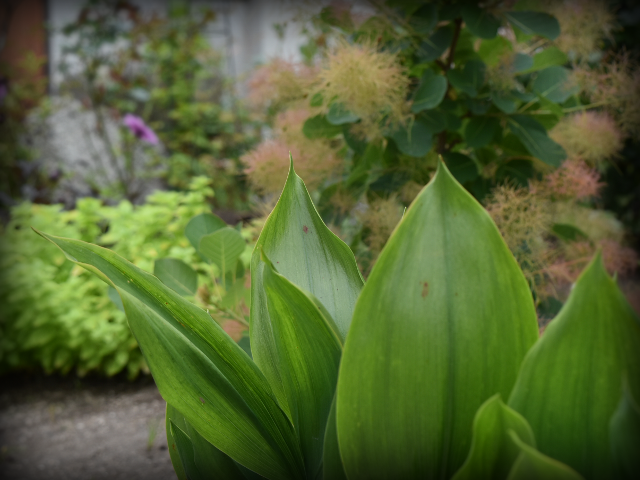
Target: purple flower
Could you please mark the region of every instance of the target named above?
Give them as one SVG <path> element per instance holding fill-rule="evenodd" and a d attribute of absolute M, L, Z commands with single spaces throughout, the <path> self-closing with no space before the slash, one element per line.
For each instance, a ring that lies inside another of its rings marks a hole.
<path fill-rule="evenodd" d="M 150 144 L 155 145 L 159 143 L 159 139 L 151 128 L 147 126 L 143 120 L 139 117 L 132 114 L 126 114 L 123 119 L 124 125 L 128 127 L 133 134 L 138 138 Z"/>

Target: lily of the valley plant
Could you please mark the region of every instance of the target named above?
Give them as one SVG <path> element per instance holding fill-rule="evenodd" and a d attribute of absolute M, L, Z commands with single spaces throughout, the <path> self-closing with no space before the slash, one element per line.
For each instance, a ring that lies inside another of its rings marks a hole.
<path fill-rule="evenodd" d="M 106 249 L 79 241 L 40 234 L 62 248 L 69 259 L 96 273 L 119 292 L 133 331 L 167 406 L 166 424 L 172 461 L 179 479 L 416 479 L 631 478 L 640 471 L 640 322 L 597 255 L 577 282 L 566 305 L 539 339 L 535 310 L 527 282 L 488 214 L 457 182 L 441 162 L 436 175 L 415 200 L 389 240 L 365 285 L 349 248 L 323 224 L 302 181 L 291 168 L 285 187 L 259 238 L 252 259 L 250 336 L 253 360 L 207 314 L 150 275 Z"/>

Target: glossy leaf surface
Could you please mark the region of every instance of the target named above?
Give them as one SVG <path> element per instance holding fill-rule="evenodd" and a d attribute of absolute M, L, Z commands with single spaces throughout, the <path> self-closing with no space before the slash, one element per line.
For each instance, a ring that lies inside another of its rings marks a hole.
<path fill-rule="evenodd" d="M 179 429 L 183 436 L 186 436 L 191 450 L 191 465 L 185 470 L 196 470 L 197 474 L 203 475 L 199 478 L 210 478 L 215 477 L 233 480 L 246 480 L 236 463 L 229 457 L 205 440 L 184 417 L 177 409 L 167 404 L 166 422 L 170 452 L 179 450 L 179 440 L 175 434 L 175 427 Z M 181 452 L 180 457 L 180 468 L 184 468 L 183 455 Z M 184 478 L 180 474 L 174 462 L 174 468 L 177 472 L 180 480 Z M 191 479 L 195 480 L 196 476 L 189 473 L 184 473 Z"/>
<path fill-rule="evenodd" d="M 506 480 L 583 480 L 583 477 L 566 465 L 541 453 L 530 445 L 522 441 L 514 431 L 510 431 L 510 436 L 512 440 L 519 448 L 521 453 L 515 462 Z"/>
<path fill-rule="evenodd" d="M 160 279 L 165 285 L 181 295 L 195 295 L 197 288 L 197 274 L 191 267 L 179 259 L 170 258 L 156 259 L 154 265 L 154 275 Z"/>
<path fill-rule="evenodd" d="M 326 227 L 316 210 L 303 182 L 296 174 L 292 166 L 279 201 L 267 220 L 256 245 L 251 262 L 251 320 L 250 325 L 251 347 L 254 360 L 267 378 L 283 410 L 289 412 L 288 404 L 280 375 L 279 356 L 274 336 L 262 278 L 264 265 L 260 257 L 261 248 L 279 273 L 295 285 L 312 294 L 322 303 L 337 326 L 340 339 L 344 339 L 349 328 L 354 307 L 363 283 L 352 252 L 349 247 Z"/>
<path fill-rule="evenodd" d="M 263 283 L 266 294 L 269 315 L 271 320 L 282 380 L 292 420 L 299 438 L 305 462 L 308 478 L 315 478 L 322 465 L 324 436 L 326 423 L 334 396 L 342 347 L 335 324 L 318 302 L 275 271 L 267 259 L 266 264 L 261 266 L 263 270 Z"/>
<path fill-rule="evenodd" d="M 435 177 L 410 206 L 382 252 L 359 298 L 341 362 L 337 396 L 337 425 L 340 448 L 346 473 L 350 479 L 409 478 L 448 478 L 463 464 L 469 450 L 473 417 L 482 403 L 497 392 L 507 397 L 515 381 L 520 362 L 538 336 L 535 310 L 526 280 L 486 211 L 451 175 L 441 162 Z"/>
<path fill-rule="evenodd" d="M 599 254 L 585 270 L 575 285 L 567 302 L 558 315 L 549 325 L 541 339 L 531 350 L 523 362 L 522 369 L 508 404 L 523 415 L 533 428 L 539 451 L 572 467 L 589 479 L 613 478 L 613 467 L 609 435 L 609 422 L 621 399 L 623 374 L 627 376 L 631 392 L 636 396 L 640 390 L 640 321 L 613 280 L 608 276 Z"/>
<path fill-rule="evenodd" d="M 522 441 L 528 445 L 535 446 L 535 440 L 531 428 L 523 417 L 503 403 L 498 394 L 485 401 L 476 414 L 473 425 L 473 438 L 470 451 L 466 461 L 453 478 L 453 480 L 499 480 L 506 479 L 515 461 L 521 453 L 521 449 L 511 438 L 510 431 L 514 431 Z"/>
<path fill-rule="evenodd" d="M 109 250 L 80 241 L 40 234 L 61 248 L 69 259 L 90 270 L 115 287 L 121 296 L 131 329 L 139 344 L 163 399 L 180 410 L 191 425 L 197 424 L 201 436 L 238 462 L 268 478 L 303 478 L 304 467 L 294 431 L 273 398 L 265 378 L 246 354 L 207 313 L 187 301 L 150 274 L 141 270 Z"/>
<path fill-rule="evenodd" d="M 347 480 L 341 460 L 337 436 L 336 419 L 336 403 L 335 396 L 331 406 L 330 413 L 327 422 L 324 440 L 323 455 L 323 476 L 324 480 Z"/>

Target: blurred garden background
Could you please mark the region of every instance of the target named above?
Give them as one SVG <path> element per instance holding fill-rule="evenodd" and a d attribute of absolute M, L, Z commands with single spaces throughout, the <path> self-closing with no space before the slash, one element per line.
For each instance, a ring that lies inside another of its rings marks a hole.
<path fill-rule="evenodd" d="M 640 312 L 640 45 L 640 2 L 631 0 L 499 1 L 335 1 L 322 3 L 287 0 L 173 1 L 166 0 L 7 0 L 0 7 L 0 373 L 4 387 L 0 397 L 0 471 L 13 478 L 174 478 L 163 441 L 163 405 L 128 325 L 117 293 L 94 275 L 65 260 L 63 253 L 33 233 L 31 227 L 55 235 L 80 239 L 112 249 L 204 309 L 249 353 L 249 262 L 253 245 L 283 186 L 289 167 L 289 152 L 326 224 L 352 248 L 365 280 L 405 209 L 434 173 L 440 156 L 460 183 L 487 209 L 528 279 L 537 309 L 541 333 L 561 308 L 579 273 L 598 249 L 633 306 Z M 36 441 L 34 431 L 58 439 L 64 451 Z M 78 453 L 65 463 L 68 449 Z M 221 242 L 232 247 L 220 254 Z"/>

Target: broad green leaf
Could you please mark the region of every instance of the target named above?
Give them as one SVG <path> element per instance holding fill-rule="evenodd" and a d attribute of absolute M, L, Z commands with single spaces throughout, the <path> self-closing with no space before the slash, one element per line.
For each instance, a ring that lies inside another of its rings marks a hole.
<path fill-rule="evenodd" d="M 306 120 L 302 130 L 305 136 L 311 139 L 322 138 L 332 138 L 342 132 L 342 128 L 341 125 L 332 125 L 324 115 L 317 115 Z"/>
<path fill-rule="evenodd" d="M 359 118 L 359 117 L 346 109 L 343 104 L 338 103 L 334 103 L 330 105 L 329 110 L 326 116 L 327 121 L 332 125 L 341 125 L 356 122 Z"/>
<path fill-rule="evenodd" d="M 475 180 L 478 176 L 478 169 L 476 163 L 469 157 L 463 154 L 455 152 L 446 152 L 443 156 L 448 169 L 458 182 L 462 184 Z"/>
<path fill-rule="evenodd" d="M 435 177 L 413 202 L 387 243 L 359 297 L 341 361 L 337 393 L 337 427 L 341 456 L 349 479 L 448 478 L 463 464 L 471 443 L 471 429 L 474 416 L 481 404 L 497 392 L 506 397 L 515 382 L 521 360 L 538 336 L 536 315 L 529 287 L 513 256 L 486 211 L 452 176 L 441 162 Z"/>
<path fill-rule="evenodd" d="M 565 64 L 569 61 L 567 55 L 556 47 L 549 47 L 538 53 L 533 56 L 533 64 L 529 69 L 519 72 L 521 74 L 529 73 L 545 69 L 552 66 L 560 66 Z"/>
<path fill-rule="evenodd" d="M 154 276 L 136 267 L 109 250 L 80 241 L 52 236 L 37 232 L 63 250 L 69 259 L 93 272 L 117 289 L 122 299 L 131 330 L 138 342 L 160 392 L 166 401 L 177 408 L 205 439 L 236 461 L 268 478 L 304 478 L 304 465 L 295 434 L 288 420 L 276 403 L 266 380 L 257 367 L 209 315 L 164 285 Z"/>
<path fill-rule="evenodd" d="M 456 88 L 472 97 L 476 97 L 484 82 L 485 67 L 484 63 L 478 60 L 473 60 L 466 63 L 463 69 L 455 69 L 447 71 L 447 76 L 451 84 Z"/>
<path fill-rule="evenodd" d="M 193 247 L 200 253 L 198 249 L 201 238 L 206 235 L 213 233 L 218 230 L 227 226 L 227 224 L 220 218 L 210 213 L 203 213 L 192 218 L 185 227 L 185 235 Z"/>
<path fill-rule="evenodd" d="M 479 116 L 477 117 L 473 117 L 469 120 L 464 129 L 463 136 L 468 146 L 474 148 L 478 148 L 489 144 L 500 126 L 499 118 L 486 116 Z"/>
<path fill-rule="evenodd" d="M 420 85 L 416 91 L 411 109 L 413 113 L 417 113 L 428 109 L 432 109 L 438 106 L 442 101 L 447 89 L 447 80 L 444 76 L 434 74 L 432 70 L 427 70 Z"/>
<path fill-rule="evenodd" d="M 567 156 L 563 148 L 549 137 L 544 127 L 538 122 L 529 116 L 521 115 L 514 115 L 509 117 L 508 122 L 510 129 L 526 148 L 531 155 L 552 166 L 558 167 Z"/>
<path fill-rule="evenodd" d="M 541 453 L 530 445 L 521 440 L 515 431 L 509 431 L 512 440 L 519 448 L 521 453 L 515 462 L 506 480 L 583 480 L 583 477 L 566 465 Z"/>
<path fill-rule="evenodd" d="M 170 428 L 170 420 L 176 421 L 174 417 L 177 416 L 184 421 L 184 417 L 172 407 L 166 403 L 165 426 L 169 453 L 173 468 L 179 480 L 188 480 L 178 452 L 178 448 Z M 183 426 L 183 423 L 179 424 Z"/>
<path fill-rule="evenodd" d="M 322 93 L 316 93 L 311 97 L 310 102 L 310 106 L 313 107 L 318 107 L 323 105 L 324 99 Z"/>
<path fill-rule="evenodd" d="M 526 356 L 508 404 L 525 417 L 534 431 L 539 451 L 567 464 L 589 479 L 612 478 L 614 471 L 609 438 L 609 422 L 619 403 L 623 373 L 628 377 L 631 392 L 636 396 L 640 393 L 640 321 L 613 280 L 606 273 L 599 253 L 578 279 L 566 303 L 556 318 L 550 323 L 541 339 Z"/>
<path fill-rule="evenodd" d="M 186 470 L 186 474 L 190 479 L 203 478 L 208 479 L 214 477 L 232 480 L 247 480 L 241 472 L 237 464 L 230 458 L 204 439 L 183 416 L 177 409 L 167 403 L 166 421 L 170 453 L 180 449 L 180 440 L 186 444 L 184 436 L 188 442 L 188 448 L 190 448 L 190 463 L 183 461 L 184 455 L 180 453 L 180 467 Z M 200 477 L 191 474 L 190 470 L 195 470 Z M 180 473 L 177 468 L 178 477 L 182 480 Z M 177 428 L 179 433 L 175 435 Z M 174 461 L 174 470 L 176 466 Z"/>
<path fill-rule="evenodd" d="M 280 372 L 278 351 L 263 285 L 264 264 L 260 259 L 261 248 L 282 276 L 305 291 L 314 295 L 324 306 L 338 328 L 340 339 L 344 339 L 350 326 L 354 306 L 363 284 L 354 256 L 348 246 L 328 229 L 317 212 L 302 180 L 296 175 L 292 163 L 284 189 L 276 206 L 268 218 L 256 244 L 251 262 L 251 310 L 250 333 L 253 358 L 268 380 L 280 405 L 285 412 L 290 413 Z"/>
<path fill-rule="evenodd" d="M 560 66 L 553 66 L 540 71 L 533 83 L 533 90 L 539 95 L 555 103 L 564 103 L 576 90 L 568 85 L 568 70 Z"/>
<path fill-rule="evenodd" d="M 559 36 L 560 32 L 560 26 L 558 22 L 553 16 L 543 12 L 523 11 L 512 11 L 505 14 L 506 18 L 511 24 L 519 29 L 526 34 L 536 34 L 547 38 L 553 40 Z"/>
<path fill-rule="evenodd" d="M 441 56 L 449 47 L 453 39 L 454 32 L 452 27 L 450 25 L 446 25 L 439 28 L 428 38 L 423 41 L 418 50 L 418 57 L 421 62 L 432 62 Z"/>
<path fill-rule="evenodd" d="M 276 272 L 264 256 L 263 275 L 262 279 L 266 295 L 268 310 L 271 321 L 282 381 L 291 417 L 299 439 L 305 462 L 308 478 L 315 478 L 322 465 L 324 436 L 328 416 L 334 396 L 342 347 L 337 328 L 329 315 L 319 302 Z"/>
<path fill-rule="evenodd" d="M 110 299 L 115 305 L 118 309 L 124 312 L 124 307 L 122 303 L 121 299 L 116 289 L 113 287 L 109 285 L 108 290 L 108 295 Z"/>
<path fill-rule="evenodd" d="M 442 111 L 438 110 L 427 110 L 429 111 L 424 111 L 419 114 L 415 119 L 422 122 L 426 127 L 430 131 L 434 134 L 440 133 L 442 131 L 446 129 L 446 115 Z"/>
<path fill-rule="evenodd" d="M 614 465 L 617 471 L 616 478 L 631 480 L 637 478 L 638 472 L 640 472 L 640 438 L 640 406 L 633 397 L 626 383 L 623 389 L 623 395 L 613 416 L 609 424 L 609 429 Z"/>
<path fill-rule="evenodd" d="M 399 127 L 391 136 L 400 151 L 405 154 L 414 157 L 422 157 L 428 153 L 432 145 L 432 134 L 424 122 L 418 119 L 403 127 Z"/>
<path fill-rule="evenodd" d="M 199 250 L 202 255 L 220 267 L 222 273 L 232 270 L 236 268 L 236 263 L 246 246 L 246 242 L 237 230 L 229 227 L 225 227 L 211 234 L 203 236 L 200 241 Z"/>
<path fill-rule="evenodd" d="M 339 450 L 336 426 L 336 401 L 334 396 L 330 412 L 327 422 L 324 439 L 323 456 L 323 476 L 324 480 L 347 480 L 342 463 Z"/>
<path fill-rule="evenodd" d="M 496 37 L 498 29 L 500 26 L 500 20 L 487 10 L 486 9 L 482 9 L 475 4 L 469 4 L 461 6 L 461 14 L 467 28 L 475 35 L 484 39 L 491 39 Z"/>
<path fill-rule="evenodd" d="M 494 395 L 482 405 L 476 414 L 473 425 L 473 438 L 469 454 L 466 461 L 459 471 L 454 475 L 453 480 L 503 480 L 507 478 L 512 467 L 521 452 L 520 448 L 511 438 L 510 431 L 514 431 L 522 441 L 528 445 L 535 446 L 535 439 L 531 428 L 522 416 L 504 404 L 499 395 Z"/>
<path fill-rule="evenodd" d="M 169 431 L 174 442 L 177 448 L 178 453 L 183 469 L 188 480 L 205 480 L 205 475 L 198 468 L 195 462 L 195 456 L 193 446 L 189 437 L 181 429 L 176 426 L 173 422 L 169 421 Z"/>
<path fill-rule="evenodd" d="M 196 272 L 188 265 L 179 259 L 170 258 L 156 259 L 154 265 L 154 275 L 160 279 L 165 285 L 181 295 L 186 296 L 194 295 L 197 290 L 197 285 L 198 281 Z"/>

